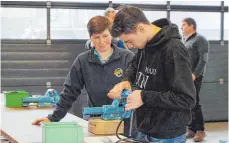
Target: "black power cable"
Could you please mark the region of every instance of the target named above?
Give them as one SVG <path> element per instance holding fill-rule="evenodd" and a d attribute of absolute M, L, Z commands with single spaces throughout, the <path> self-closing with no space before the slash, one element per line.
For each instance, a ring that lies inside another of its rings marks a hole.
<path fill-rule="evenodd" d="M 123 122 L 124 118 L 123 118 L 122 118 L 118 125 L 116 129 L 116 137 L 119 139 L 123 139 L 119 137 L 118 131 L 120 127 L 122 122 Z M 125 117 L 126 113 L 125 113 L 124 117 Z"/>
<path fill-rule="evenodd" d="M 118 131 L 121 125 L 121 124 L 123 121 L 127 113 L 126 111 L 123 117 L 119 123 L 116 129 L 116 136 L 119 140 L 114 143 L 118 143 L 124 142 L 131 143 L 144 143 L 133 138 L 123 138 L 123 139 L 120 137 L 119 136 Z"/>

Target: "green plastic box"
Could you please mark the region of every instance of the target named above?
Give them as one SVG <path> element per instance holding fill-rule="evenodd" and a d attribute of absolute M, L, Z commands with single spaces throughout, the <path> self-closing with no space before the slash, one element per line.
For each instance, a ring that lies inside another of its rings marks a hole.
<path fill-rule="evenodd" d="M 19 90 L 17 91 L 5 91 L 3 92 L 5 96 L 5 106 L 8 107 L 22 107 L 23 105 L 22 98 L 27 97 L 29 97 L 29 93 L 23 90 Z"/>
<path fill-rule="evenodd" d="M 80 126 L 75 122 L 52 122 L 44 123 L 46 122 L 42 123 L 41 122 L 42 128 L 42 143 L 84 143 L 84 137 L 83 128 Z"/>

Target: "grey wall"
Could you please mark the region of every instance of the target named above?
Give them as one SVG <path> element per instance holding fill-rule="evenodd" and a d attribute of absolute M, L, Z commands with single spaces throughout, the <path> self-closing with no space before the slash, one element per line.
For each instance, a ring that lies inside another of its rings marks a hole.
<path fill-rule="evenodd" d="M 22 89 L 28 91 L 31 95 L 38 94 L 44 94 L 48 88 L 54 88 L 59 92 L 62 90 L 64 81 L 69 69 L 75 58 L 79 53 L 86 51 L 83 44 L 53 44 L 49 46 L 45 44 L 5 44 L 2 41 L 1 50 L 1 91 L 10 90 L 20 90 Z M 83 89 L 82 94 L 79 98 L 74 104 L 74 108 L 71 109 L 70 112 L 82 117 L 81 110 L 82 106 L 86 106 L 86 93 Z M 46 84 L 47 82 L 51 82 L 51 87 L 47 87 Z"/>
<path fill-rule="evenodd" d="M 50 47 L 45 44 L 27 44 L 23 43 L 15 44 L 4 43 L 3 40 L 1 50 L 1 72 L 2 76 L 1 81 L 1 91 L 8 90 L 17 90 L 22 89 L 26 90 L 32 94 L 44 94 L 47 89 L 46 83 L 51 81 L 51 88 L 53 88 L 60 92 L 65 78 L 72 63 L 76 56 L 86 50 L 84 47 L 84 42 L 71 44 L 52 44 Z M 228 48 L 228 44 L 221 46 L 215 43 L 211 45 L 209 57 L 209 62 L 207 68 L 206 77 L 205 75 L 200 95 L 203 108 L 204 114 L 206 121 L 220 120 L 228 120 Z M 78 116 L 82 117 L 82 107 L 86 105 L 87 97 L 84 89 L 80 97 L 74 104 L 70 112 Z M 223 79 L 224 80 L 223 84 L 220 84 L 219 79 Z"/>
<path fill-rule="evenodd" d="M 209 61 L 207 65 L 207 70 L 205 75 L 200 93 L 200 99 L 203 109 L 205 119 L 210 121 L 219 120 L 228 120 L 228 44 L 221 46 L 218 44 L 211 44 L 210 47 L 209 57 Z M 223 79 L 223 83 L 220 83 L 220 79 Z"/>

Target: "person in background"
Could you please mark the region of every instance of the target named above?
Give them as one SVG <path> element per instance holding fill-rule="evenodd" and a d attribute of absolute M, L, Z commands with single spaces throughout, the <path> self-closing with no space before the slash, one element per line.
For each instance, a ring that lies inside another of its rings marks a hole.
<path fill-rule="evenodd" d="M 105 16 L 112 22 L 110 23 L 113 23 L 116 13 L 117 13 L 113 8 L 109 7 L 105 10 L 104 15 Z M 112 38 L 112 43 L 116 44 L 119 48 L 127 49 L 126 48 L 124 44 L 123 41 L 118 38 Z M 93 47 L 93 43 L 90 41 L 92 40 L 88 40 L 85 45 L 86 50 L 87 49 L 91 49 Z"/>
<path fill-rule="evenodd" d="M 109 18 L 112 23 L 113 23 L 115 16 L 117 12 L 117 10 L 116 12 L 113 8 L 109 7 L 105 10 L 105 11 L 104 15 Z M 124 42 L 118 38 L 114 38 L 114 41 L 117 42 L 118 47 L 126 49 L 124 48 L 126 48 Z"/>
<path fill-rule="evenodd" d="M 104 16 L 108 17 L 112 24 L 114 22 L 115 16 L 117 12 L 115 11 L 117 10 L 112 9 L 114 8 L 109 7 L 105 10 L 104 15 Z"/>
<path fill-rule="evenodd" d="M 136 84 L 136 89 L 127 98 L 126 110 L 136 110 L 137 124 L 138 130 L 139 132 L 135 138 L 143 142 L 180 143 L 186 143 L 186 126 L 191 120 L 191 108 L 193 108 L 195 104 L 195 93 L 196 95 L 194 84 L 192 78 L 191 65 L 188 58 L 188 52 L 181 40 L 178 28 L 175 24 L 173 24 L 167 19 L 160 19 L 150 23 L 143 12 L 143 11 L 136 7 L 130 6 L 126 6 L 121 8 L 115 17 L 111 32 L 113 37 L 120 37 L 120 39 L 124 41 L 128 48 L 138 48 L 138 51 L 135 56 L 130 65 L 127 69 L 123 77 L 122 82 L 116 84 L 112 90 L 107 94 L 111 98 L 119 98 L 124 89 L 131 89 L 131 84 Z"/>
<path fill-rule="evenodd" d="M 94 45 L 92 49 L 89 50 L 78 55 L 75 60 L 71 67 L 66 79 L 64 83 L 64 87 L 60 95 L 60 99 L 56 106 L 56 108 L 53 113 L 44 118 L 37 119 L 31 124 L 36 125 L 42 122 L 57 122 L 61 120 L 67 113 L 71 107 L 73 103 L 80 95 L 84 86 L 86 90 L 89 98 L 88 103 L 90 107 L 99 107 L 111 104 L 113 100 L 107 97 L 108 93 L 114 85 L 121 81 L 121 78 L 132 59 L 134 55 L 131 51 L 119 48 L 115 44 L 111 42 L 112 38 L 110 31 L 111 29 L 111 22 L 107 17 L 103 16 L 95 16 L 88 22 L 87 27 L 90 38 Z M 124 122 L 125 126 L 124 131 L 124 135 L 128 135 L 128 128 Z"/>
<path fill-rule="evenodd" d="M 203 141 L 205 136 L 206 136 L 205 132 L 204 121 L 203 115 L 200 103 L 199 93 L 201 88 L 202 81 L 206 70 L 206 65 L 208 61 L 209 42 L 208 41 L 204 36 L 196 32 L 197 26 L 196 21 L 192 18 L 185 18 L 182 22 L 182 26 L 181 28 L 185 37 L 184 43 L 187 49 L 188 49 L 192 70 L 192 77 L 195 85 L 196 91 L 196 104 L 194 108 L 192 110 L 192 121 L 188 128 L 187 135 L 186 133 L 187 138 L 193 138 L 194 142 L 199 142 Z"/>

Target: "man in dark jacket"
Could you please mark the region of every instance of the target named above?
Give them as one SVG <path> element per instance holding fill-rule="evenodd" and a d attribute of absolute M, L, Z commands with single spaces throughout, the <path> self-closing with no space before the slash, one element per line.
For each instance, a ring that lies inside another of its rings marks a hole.
<path fill-rule="evenodd" d="M 115 44 L 111 43 L 112 38 L 110 32 L 111 27 L 111 23 L 107 17 L 101 16 L 96 16 L 89 21 L 87 26 L 91 41 L 93 40 L 94 48 L 78 55 L 73 64 L 68 74 L 64 84 L 64 88 L 60 95 L 60 99 L 53 114 L 48 115 L 48 117 L 35 120 L 32 124 L 37 124 L 40 122 L 56 122 L 61 120 L 67 113 L 71 107 L 74 101 L 78 98 L 82 90 L 84 86 L 88 94 L 89 100 L 89 106 L 94 107 L 100 107 L 103 105 L 108 105 L 112 103 L 112 99 L 111 99 L 106 96 L 109 91 L 113 86 L 121 81 L 121 77 L 131 61 L 134 55 L 131 51 L 123 49 L 118 48 Z M 127 136 L 128 127 L 125 131 Z"/>
<path fill-rule="evenodd" d="M 173 142 L 185 143 L 186 139 L 185 135 L 186 131 L 186 125 L 190 123 L 191 119 L 191 108 L 193 108 L 195 104 L 195 94 L 196 94 L 192 77 L 191 66 L 188 57 L 188 52 L 187 50 L 181 41 L 181 37 L 178 31 L 178 27 L 166 19 L 159 19 L 151 24 L 141 10 L 132 6 L 125 6 L 117 13 L 112 28 L 112 36 L 116 37 L 118 36 L 126 44 L 128 48 L 137 48 L 139 49 L 132 62 L 126 71 L 123 77 L 123 81 L 116 85 L 114 87 L 107 95 L 111 98 L 119 98 L 123 89 L 130 89 L 132 84 L 136 84 L 137 88 L 133 93 L 128 96 L 127 101 L 126 110 L 132 110 L 136 109 L 137 125 L 139 133 L 136 138 L 144 142 L 161 142 L 166 143 L 170 141 Z"/>
<path fill-rule="evenodd" d="M 186 133 L 187 138 L 193 138 L 194 142 L 199 142 L 203 141 L 206 135 L 204 131 L 205 130 L 204 125 L 204 120 L 202 111 L 201 106 L 199 102 L 199 94 L 202 82 L 206 68 L 206 63 L 207 65 L 208 59 L 209 43 L 204 36 L 203 36 L 196 32 L 197 25 L 194 19 L 190 18 L 185 18 L 182 23 L 182 27 L 181 28 L 185 37 L 185 39 L 184 43 L 189 52 L 193 79 L 196 90 L 196 104 L 194 108 L 192 110 L 192 121 L 188 128 L 187 135 Z"/>

